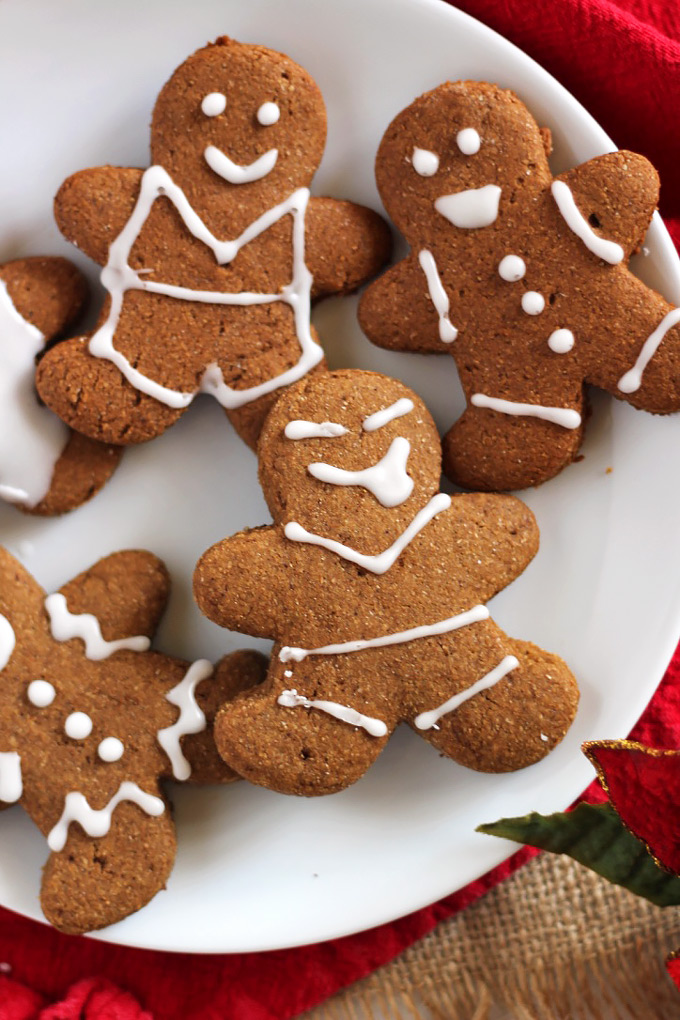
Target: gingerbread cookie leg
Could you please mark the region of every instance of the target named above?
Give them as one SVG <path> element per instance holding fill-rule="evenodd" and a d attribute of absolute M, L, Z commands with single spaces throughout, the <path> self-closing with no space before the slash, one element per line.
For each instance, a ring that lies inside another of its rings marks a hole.
<path fill-rule="evenodd" d="M 456 632 L 445 649 L 434 647 L 430 657 L 431 673 L 423 675 L 421 657 L 418 682 L 408 686 L 409 722 L 413 729 L 446 755 L 461 764 L 479 771 L 497 773 L 523 768 L 543 758 L 563 737 L 573 719 L 578 702 L 578 691 L 574 678 L 562 660 L 530 643 L 509 639 L 491 619 L 475 625 L 473 634 L 470 629 Z"/>
<path fill-rule="evenodd" d="M 85 336 L 57 344 L 45 355 L 37 369 L 36 384 L 43 401 L 70 427 L 100 442 L 125 445 L 146 441 L 159 435 L 178 420 L 184 410 L 171 408 L 134 388 L 110 360 L 90 356 L 88 349 L 89 337 Z"/>
<path fill-rule="evenodd" d="M 71 824 L 64 848 L 50 855 L 43 874 L 41 904 L 46 918 L 58 929 L 69 934 L 78 934 L 97 929 L 120 920 L 144 906 L 165 886 L 174 862 L 176 847 L 174 827 L 170 813 L 156 792 L 146 803 L 157 815 L 149 814 L 136 804 L 126 801 L 118 804 L 112 814 L 110 831 L 95 839 L 76 824 Z M 97 826 L 97 810 L 86 809 L 79 816 L 91 831 Z M 100 809 L 107 815 L 111 809 L 103 804 Z M 149 782 L 143 788 L 154 790 L 154 784 Z M 164 811 L 159 816 L 155 803 Z"/>
<path fill-rule="evenodd" d="M 469 406 L 443 439 L 443 467 L 446 474 L 459 485 L 472 490 L 519 490 L 537 484 L 555 475 L 576 457 L 583 435 L 583 416 L 577 412 L 565 419 L 567 426 L 539 418 L 509 413 L 489 407 Z M 511 412 L 517 409 L 510 406 Z"/>
<path fill-rule="evenodd" d="M 374 689 L 362 672 L 366 666 L 365 661 L 343 662 L 339 671 L 337 659 L 309 659 L 300 664 L 280 660 L 281 647 L 275 646 L 266 684 L 225 705 L 218 714 L 215 723 L 215 740 L 221 756 L 244 778 L 282 793 L 312 796 L 337 792 L 357 781 L 377 758 L 396 723 L 394 712 L 387 699 Z"/>

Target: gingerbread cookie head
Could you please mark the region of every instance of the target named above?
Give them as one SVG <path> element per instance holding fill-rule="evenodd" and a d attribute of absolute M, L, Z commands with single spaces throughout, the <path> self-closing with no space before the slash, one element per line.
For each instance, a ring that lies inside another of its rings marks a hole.
<path fill-rule="evenodd" d="M 176 833 L 160 783 L 163 779 L 224 782 L 235 776 L 220 763 L 207 736 L 216 704 L 261 677 L 261 660 L 252 653 L 237 653 L 214 669 L 206 659 L 190 664 L 150 650 L 150 639 L 165 606 L 170 582 L 163 564 L 148 552 L 136 551 L 114 553 L 48 597 L 30 575 L 4 550 L 0 550 L 0 803 L 20 802 L 46 836 L 51 853 L 43 875 L 42 904 L 47 918 L 59 928 L 72 934 L 105 926 L 142 907 L 165 883 L 174 859 Z"/>
<path fill-rule="evenodd" d="M 387 212 L 400 230 L 409 238 L 415 231 L 421 239 L 436 239 L 441 232 L 442 219 L 460 230 L 477 229 L 491 225 L 526 206 L 552 180 L 547 160 L 550 149 L 549 134 L 540 130 L 524 106 L 513 93 L 478 82 L 449 82 L 422 96 L 395 118 L 381 140 L 376 160 L 376 178 Z"/>
<path fill-rule="evenodd" d="M 258 445 L 261 486 L 274 519 L 293 519 L 309 530 L 323 532 L 344 541 L 348 536 L 348 527 L 392 532 L 438 491 L 441 467 L 437 430 L 424 404 L 403 383 L 372 372 L 348 370 L 317 377 L 310 377 L 283 394 L 268 417 Z"/>
<path fill-rule="evenodd" d="M 35 367 L 45 348 L 81 311 L 87 298 L 87 284 L 76 268 L 65 259 L 56 257 L 33 257 L 12 261 L 0 266 L 0 498 L 30 513 L 47 516 L 73 509 L 95 494 L 114 471 L 121 453 L 114 447 L 101 445 L 71 432 L 55 415 L 40 404 L 35 391 Z"/>
<path fill-rule="evenodd" d="M 274 526 L 251 529 L 216 544 L 203 555 L 194 574 L 194 591 L 202 612 L 221 625 L 275 641 L 267 679 L 256 693 L 245 692 L 217 713 L 215 737 L 219 752 L 241 776 L 279 791 L 309 795 L 335 792 L 359 778 L 376 758 L 396 725 L 405 721 L 443 753 L 471 767 L 487 771 L 506 771 L 538 761 L 564 734 L 576 709 L 577 693 L 573 678 L 559 658 L 502 634 L 483 603 L 517 577 L 538 549 L 538 532 L 531 512 L 515 498 L 495 495 L 450 496 L 438 491 L 440 447 L 435 427 L 417 396 L 400 383 L 375 373 L 347 369 L 307 378 L 283 395 L 269 415 L 259 442 L 260 479 L 274 518 Z"/>
<path fill-rule="evenodd" d="M 645 158 L 629 152 L 608 153 L 553 179 L 548 166 L 549 132 L 539 129 L 516 95 L 484 82 L 446 83 L 414 102 L 389 125 L 377 155 L 376 174 L 383 201 L 412 248 L 410 255 L 368 288 L 361 300 L 359 319 L 369 338 L 385 348 L 450 353 L 456 362 L 468 407 L 444 438 L 444 470 L 454 481 L 468 488 L 499 490 L 525 487 L 549 479 L 576 457 L 585 430 L 585 384 L 594 384 L 642 409 L 662 414 L 680 408 L 680 313 L 628 271 L 628 259 L 642 241 L 658 197 L 658 176 Z"/>
<path fill-rule="evenodd" d="M 159 94 L 153 113 L 151 129 L 151 162 L 163 166 L 193 204 L 229 206 L 236 202 L 250 211 L 251 218 L 284 200 L 295 188 L 308 186 L 322 156 L 326 134 L 326 116 L 323 98 L 311 76 L 291 59 L 265 47 L 243 44 L 224 37 L 192 54 L 174 73 Z"/>

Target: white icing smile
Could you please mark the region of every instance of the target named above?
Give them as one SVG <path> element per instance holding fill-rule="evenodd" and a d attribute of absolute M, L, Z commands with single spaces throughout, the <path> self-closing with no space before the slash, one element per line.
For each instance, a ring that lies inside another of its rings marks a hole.
<path fill-rule="evenodd" d="M 384 507 L 396 507 L 405 502 L 410 496 L 414 486 L 413 479 L 407 474 L 406 466 L 410 451 L 410 442 L 403 437 L 398 437 L 393 440 L 388 451 L 380 461 L 370 467 L 357 471 L 345 470 L 323 462 L 316 462 L 309 465 L 307 469 L 310 474 L 320 481 L 339 486 L 361 486 L 371 492 Z"/>
<path fill-rule="evenodd" d="M 221 150 L 211 144 L 204 151 L 204 158 L 210 168 L 229 183 L 236 185 L 260 180 L 271 172 L 276 164 L 278 157 L 278 149 L 270 149 L 250 164 L 243 166 L 234 162 Z"/>
<path fill-rule="evenodd" d="M 434 203 L 435 209 L 455 226 L 462 229 L 479 229 L 490 225 L 495 222 L 498 215 L 501 189 L 498 185 L 489 184 L 477 189 L 470 189 L 442 196 L 436 199 Z"/>

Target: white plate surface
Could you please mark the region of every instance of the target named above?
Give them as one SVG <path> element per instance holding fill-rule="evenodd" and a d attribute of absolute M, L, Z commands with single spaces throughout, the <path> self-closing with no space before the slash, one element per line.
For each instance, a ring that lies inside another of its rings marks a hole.
<path fill-rule="evenodd" d="M 489 778 L 447 762 L 406 728 L 399 732 L 365 779 L 341 794 L 309 801 L 283 797 L 241 783 L 229 788 L 175 789 L 179 852 L 169 886 L 147 908 L 97 936 L 120 944 L 197 952 L 262 950 L 307 943 L 351 933 L 405 914 L 461 887 L 501 861 L 515 846 L 474 833 L 475 825 L 501 816 L 563 809 L 593 777 L 578 747 L 585 738 L 625 736 L 645 706 L 672 653 L 680 628 L 680 537 L 676 517 L 680 485 L 680 417 L 654 418 L 601 395 L 596 401 L 582 460 L 527 497 L 543 533 L 541 553 L 521 578 L 492 602 L 492 614 L 508 632 L 563 655 L 579 679 L 583 703 L 566 741 L 543 762 L 517 774 Z M 223 33 L 285 51 L 309 70 L 322 88 L 329 111 L 329 143 L 313 191 L 379 205 L 371 168 L 380 137 L 393 116 L 419 94 L 447 79 L 482 78 L 514 88 L 554 135 L 556 172 L 613 147 L 605 133 L 566 91 L 525 55 L 478 23 L 438 0 L 247 0 L 194 0 L 190 3 L 126 0 L 108 4 L 77 0 L 4 0 L 0 6 L 0 111 L 0 260 L 38 253 L 66 254 L 77 261 L 98 288 L 95 268 L 62 240 L 51 218 L 51 198 L 62 180 L 76 169 L 104 164 L 147 166 L 149 114 L 160 86 L 190 51 Z M 92 503 L 57 521 L 31 520 L 8 506 L 0 506 L 0 539 L 52 590 L 100 557 L 121 547 L 147 547 L 165 559 L 174 578 L 174 594 L 158 640 L 160 648 L 189 658 L 212 657 L 250 643 L 205 621 L 191 602 L 190 583 L 195 560 L 211 542 L 269 519 L 256 479 L 255 458 L 226 425 L 221 409 L 206 397 L 159 441 L 128 451 L 114 479 Z M 313 315 L 333 367 L 360 366 L 399 376 L 425 398 L 443 430 L 460 414 L 462 402 L 453 360 L 380 352 L 364 339 L 356 323 L 356 298 L 328 300 Z M 0 816 L 0 904 L 39 920 L 38 887 L 47 846 L 23 811 L 16 807 Z M 669 238 L 657 217 L 635 270 L 673 302 L 680 300 L 680 265 Z"/>

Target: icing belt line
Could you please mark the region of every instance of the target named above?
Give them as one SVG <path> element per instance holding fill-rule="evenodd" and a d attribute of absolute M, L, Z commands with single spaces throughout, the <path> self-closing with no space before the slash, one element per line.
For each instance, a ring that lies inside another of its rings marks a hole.
<path fill-rule="evenodd" d="M 299 662 L 311 655 L 334 655 L 358 652 L 368 648 L 381 647 L 410 642 L 417 639 L 444 634 L 489 618 L 489 610 L 483 605 L 479 604 L 469 610 L 429 625 L 423 625 L 371 639 L 363 639 L 328 645 L 311 649 L 287 646 L 282 647 L 278 657 L 281 662 Z"/>

